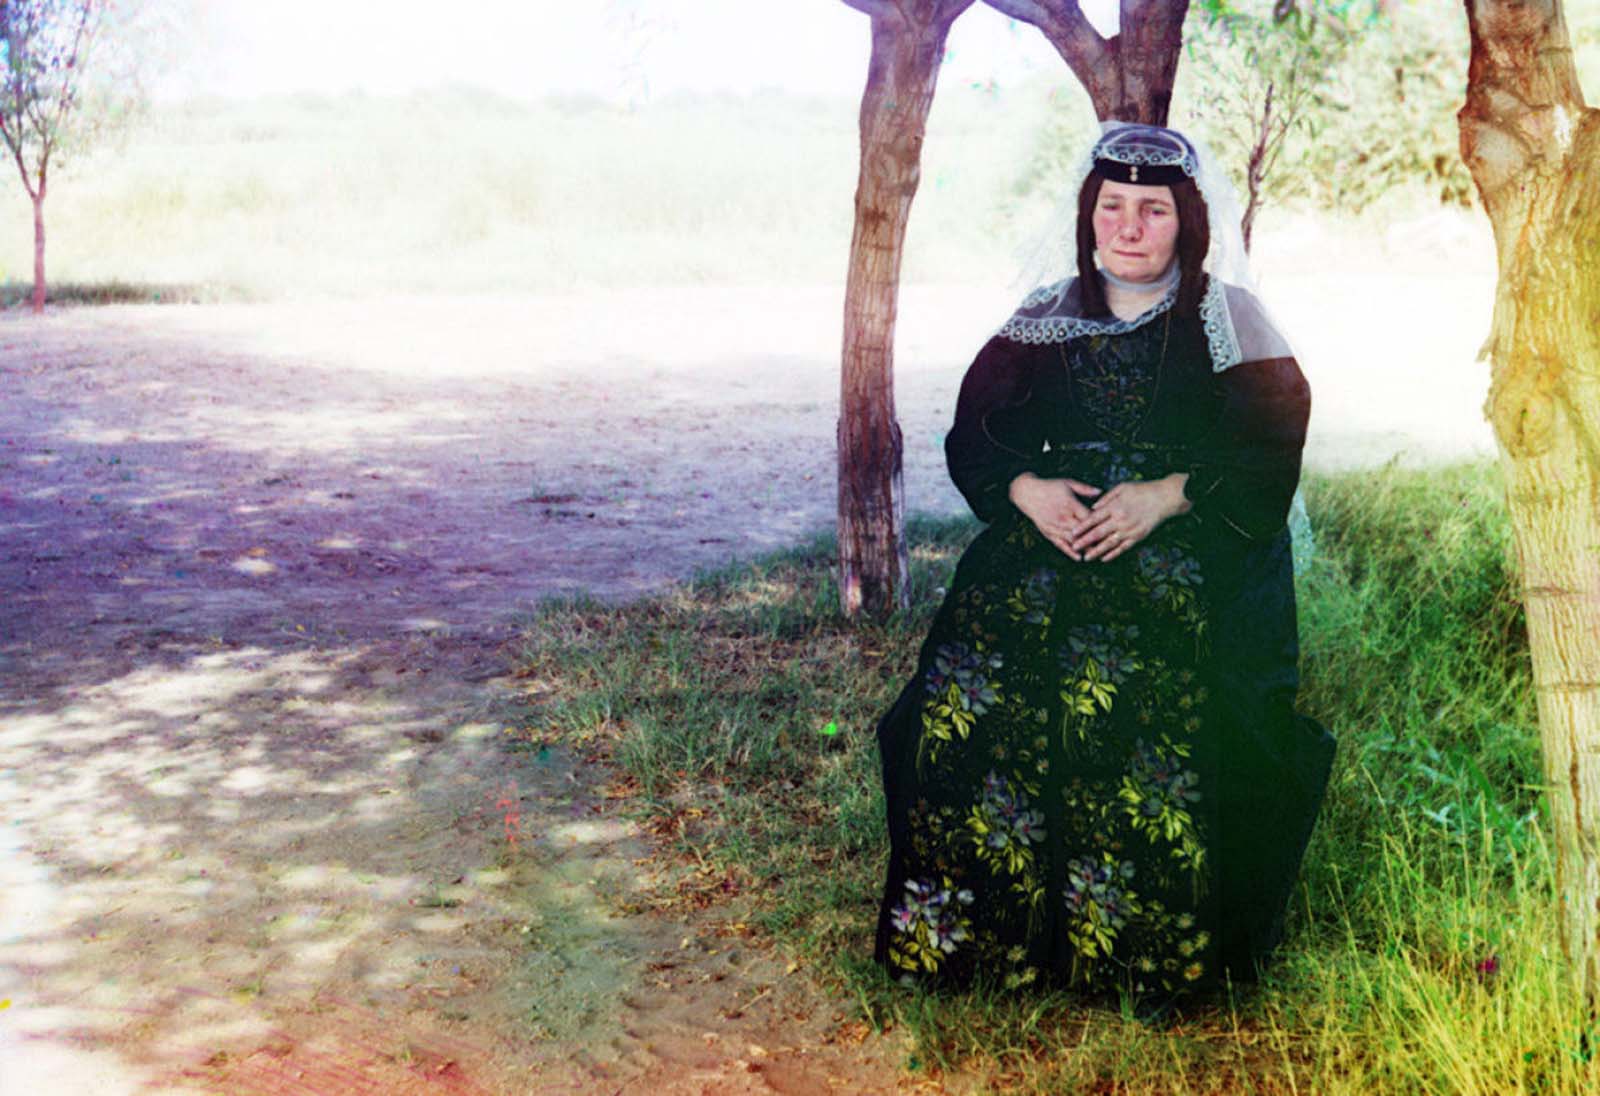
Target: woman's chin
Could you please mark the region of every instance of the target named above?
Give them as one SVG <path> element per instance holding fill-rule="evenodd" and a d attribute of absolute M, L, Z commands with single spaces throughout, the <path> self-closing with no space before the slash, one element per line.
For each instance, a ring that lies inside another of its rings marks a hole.
<path fill-rule="evenodd" d="M 1108 265 L 1104 268 L 1114 276 L 1126 282 L 1143 283 L 1148 283 L 1152 284 L 1158 281 L 1163 271 L 1151 269 L 1148 265 L 1124 266 L 1117 265 Z"/>

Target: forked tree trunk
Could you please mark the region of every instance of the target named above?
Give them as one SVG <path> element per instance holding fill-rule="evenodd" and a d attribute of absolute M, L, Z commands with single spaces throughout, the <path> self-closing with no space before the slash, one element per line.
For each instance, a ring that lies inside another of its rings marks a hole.
<path fill-rule="evenodd" d="M 871 14 L 872 56 L 860 113 L 860 169 L 845 299 L 840 414 L 837 427 L 839 584 L 842 612 L 882 615 L 909 604 L 907 550 L 905 540 L 901 430 L 896 422 L 893 386 L 893 348 L 902 253 L 911 204 L 919 183 L 921 149 L 950 25 L 973 0 L 920 0 L 916 3 L 871 3 L 863 0 L 851 4 Z"/>
<path fill-rule="evenodd" d="M 1158 125 L 1166 125 L 1182 44 L 1182 26 L 1191 0 L 1120 0 L 1118 33 L 1107 40 L 1086 19 L 1078 0 L 984 0 L 990 6 L 1011 17 L 1038 27 L 1087 91 L 1097 118 Z"/>
<path fill-rule="evenodd" d="M 1493 324 L 1485 351 L 1493 367 L 1487 411 L 1501 449 L 1510 517 L 1522 576 L 1548 795 L 1554 827 L 1564 946 L 1576 978 L 1592 1005 L 1600 992 L 1600 169 L 1600 112 L 1584 107 L 1559 0 L 1464 0 L 1472 34 L 1466 105 L 1458 112 L 1462 152 L 1493 225 L 1500 269 Z"/>

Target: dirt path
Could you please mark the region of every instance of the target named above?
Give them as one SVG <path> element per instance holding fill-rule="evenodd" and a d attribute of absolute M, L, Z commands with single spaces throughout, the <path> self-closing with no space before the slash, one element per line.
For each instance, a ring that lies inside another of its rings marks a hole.
<path fill-rule="evenodd" d="M 775 957 L 662 921 L 617 919 L 607 911 L 638 882 L 643 842 L 599 813 L 587 781 L 556 756 L 509 752 L 501 729 L 517 719 L 513 694 L 498 686 L 520 609 L 553 592 L 632 596 L 738 552 L 785 543 L 822 521 L 831 489 L 813 412 L 753 377 L 680 379 L 630 360 L 602 375 L 519 339 L 560 323 L 502 302 L 395 302 L 334 308 L 108 310 L 0 320 L 0 561 L 6 594 L 0 617 L 0 1090 L 107 1093 L 200 1087 L 233 1092 L 819 1091 L 892 1085 L 896 1070 Z"/>
<path fill-rule="evenodd" d="M 612 917 L 613 900 L 638 884 L 646 849 L 638 836 L 598 811 L 589 779 L 556 755 L 509 750 L 502 730 L 520 715 L 503 675 L 521 611 L 548 593 L 637 596 L 705 566 L 791 542 L 830 520 L 837 291 L 747 291 L 193 308 L 119 308 L 0 318 L 0 1033 L 0 1089 L 47 1093 L 211 1090 L 246 1093 L 879 1091 L 897 1086 L 904 1047 L 865 1035 L 774 956 L 666 921 Z M 913 509 L 955 510 L 937 449 L 963 363 L 1003 305 L 963 292 L 911 291 L 903 313 L 899 399 Z M 1328 459 L 1381 459 L 1405 390 L 1384 395 L 1371 356 L 1354 355 L 1359 384 L 1331 388 L 1339 429 L 1313 440 Z M 1435 398 L 1423 449 L 1479 437 L 1456 404 Z M 1437 393 L 1444 375 L 1476 406 L 1454 351 L 1430 374 L 1397 382 Z M 1344 290 L 1352 303 L 1373 295 L 1370 279 Z M 1323 291 L 1305 312 L 1336 315 Z"/>

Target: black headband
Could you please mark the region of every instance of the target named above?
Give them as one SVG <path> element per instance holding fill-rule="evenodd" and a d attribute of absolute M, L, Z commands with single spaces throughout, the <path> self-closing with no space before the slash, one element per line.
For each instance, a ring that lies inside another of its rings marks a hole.
<path fill-rule="evenodd" d="M 1107 180 L 1143 185 L 1169 186 L 1190 178 L 1181 165 L 1175 164 L 1158 165 L 1142 164 L 1129 164 L 1114 160 L 1097 158 L 1093 164 L 1093 173 Z"/>

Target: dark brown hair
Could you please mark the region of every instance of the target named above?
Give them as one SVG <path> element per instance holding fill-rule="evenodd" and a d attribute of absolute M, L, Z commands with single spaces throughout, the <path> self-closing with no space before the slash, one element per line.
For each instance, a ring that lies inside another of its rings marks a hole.
<path fill-rule="evenodd" d="M 1203 265 L 1210 243 L 1207 207 L 1193 179 L 1185 178 L 1170 185 L 1179 222 L 1175 249 L 1180 272 L 1180 281 L 1175 310 L 1179 316 L 1196 316 L 1205 286 Z M 1077 262 L 1082 305 L 1085 316 L 1105 316 L 1109 314 L 1104 287 L 1094 260 L 1095 245 L 1093 215 L 1104 178 L 1091 170 L 1080 191 L 1077 224 Z"/>

